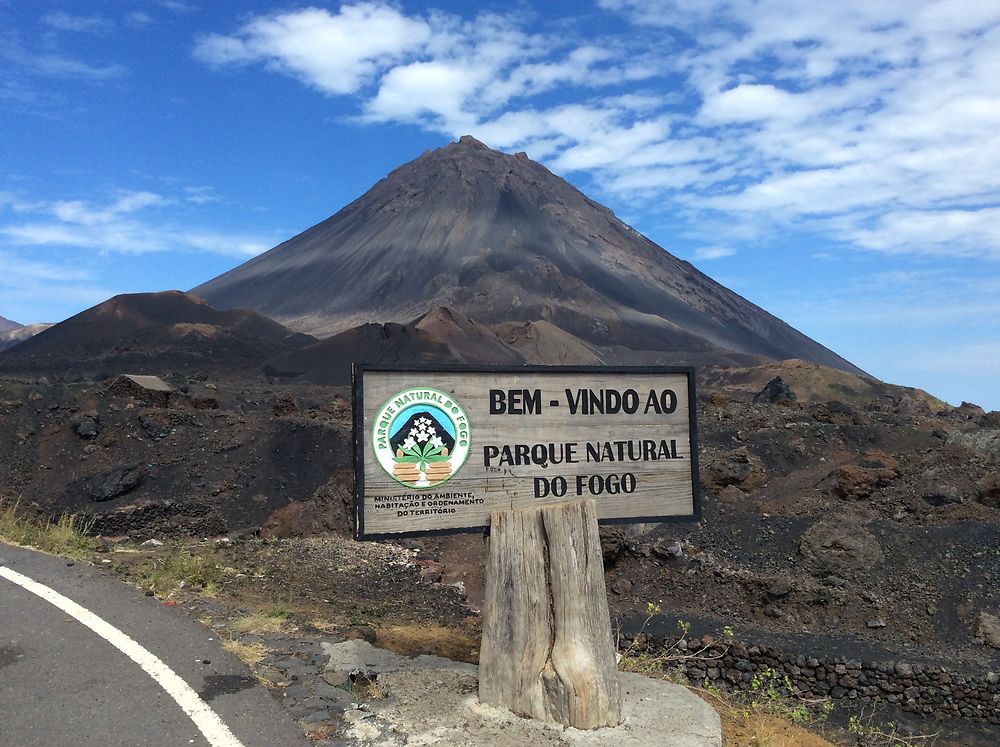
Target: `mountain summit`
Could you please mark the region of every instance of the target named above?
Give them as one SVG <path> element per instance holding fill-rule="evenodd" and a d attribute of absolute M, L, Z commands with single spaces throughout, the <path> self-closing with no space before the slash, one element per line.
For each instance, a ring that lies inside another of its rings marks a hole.
<path fill-rule="evenodd" d="M 522 153 L 511 155 L 493 150 L 469 135 L 428 153 L 396 169 L 337 214 L 263 254 L 192 290 L 215 306 L 253 308 L 297 330 L 325 337 L 370 322 L 412 322 L 441 306 L 508 336 L 513 325 L 554 326 L 591 348 L 609 351 L 608 362 L 743 362 L 761 356 L 772 359 L 798 358 L 859 373 L 850 363 L 672 255 L 621 221 L 610 211 Z"/>

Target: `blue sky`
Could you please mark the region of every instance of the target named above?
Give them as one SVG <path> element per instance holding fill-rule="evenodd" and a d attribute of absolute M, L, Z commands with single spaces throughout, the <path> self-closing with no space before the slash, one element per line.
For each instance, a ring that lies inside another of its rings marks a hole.
<path fill-rule="evenodd" d="M 466 133 L 503 150 L 523 150 L 603 203 L 654 241 L 884 380 L 921 387 L 956 404 L 965 399 L 1000 410 L 1000 56 L 1000 2 L 755 2 L 699 0 L 600 0 L 570 3 L 365 2 L 304 5 L 185 0 L 86 2 L 0 0 L 0 315 L 25 323 L 60 320 L 116 293 L 192 287 L 335 213 L 396 166 Z"/>

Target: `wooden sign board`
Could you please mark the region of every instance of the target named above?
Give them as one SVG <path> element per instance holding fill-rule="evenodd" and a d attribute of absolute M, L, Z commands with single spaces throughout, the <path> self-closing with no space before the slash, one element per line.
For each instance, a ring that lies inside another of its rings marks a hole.
<path fill-rule="evenodd" d="M 656 522 L 700 519 L 695 418 L 694 373 L 690 368 L 472 367 L 427 369 L 357 366 L 354 383 L 354 426 L 356 493 L 356 538 L 369 539 L 487 530 L 491 511 L 594 498 L 600 523 Z"/>

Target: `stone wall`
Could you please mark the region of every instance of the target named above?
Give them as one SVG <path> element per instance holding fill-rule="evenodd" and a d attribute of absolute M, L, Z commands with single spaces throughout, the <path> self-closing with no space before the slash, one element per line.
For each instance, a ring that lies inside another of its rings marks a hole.
<path fill-rule="evenodd" d="M 676 665 L 692 683 L 700 685 L 706 681 L 723 690 L 749 689 L 754 673 L 769 669 L 786 676 L 802 698 L 828 697 L 834 700 L 850 699 L 859 703 L 884 702 L 893 704 L 905 711 L 940 718 L 970 718 L 1000 725 L 1000 675 L 991 671 L 974 676 L 957 674 L 942 667 L 902 662 L 849 660 L 842 657 L 812 657 L 767 646 L 748 645 L 735 641 L 728 645 L 708 639 L 684 642 L 675 637 L 657 638 L 641 633 L 634 637 L 624 636 L 620 645 L 657 656 L 669 650 L 672 659 L 678 657 Z M 707 645 L 705 651 L 698 656 L 693 655 Z"/>

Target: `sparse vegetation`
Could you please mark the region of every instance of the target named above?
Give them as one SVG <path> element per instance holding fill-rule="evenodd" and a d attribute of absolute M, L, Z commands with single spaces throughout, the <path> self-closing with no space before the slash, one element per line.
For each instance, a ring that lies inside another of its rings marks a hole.
<path fill-rule="evenodd" d="M 388 688 L 378 683 L 377 678 L 377 673 L 371 672 L 367 673 L 359 671 L 356 675 L 352 673 L 351 678 L 351 684 L 349 689 L 354 698 L 361 702 L 385 699 L 389 694 Z"/>
<path fill-rule="evenodd" d="M 214 595 L 217 583 L 223 571 L 215 548 L 194 548 L 180 549 L 162 548 L 156 556 L 145 561 L 137 570 L 138 582 L 141 587 L 160 595 L 168 594 L 176 590 L 184 584 L 197 588 L 201 593 L 210 596 Z"/>
<path fill-rule="evenodd" d="M 230 628 L 235 632 L 242 634 L 261 635 L 281 633 L 289 631 L 293 627 L 289 622 L 289 614 L 279 615 L 272 614 L 267 611 L 256 611 L 247 613 L 233 620 L 230 624 Z"/>
<path fill-rule="evenodd" d="M 292 617 L 294 611 L 290 603 L 286 601 L 277 601 L 268 605 L 262 610 L 262 614 L 272 618 L 287 620 Z"/>
<path fill-rule="evenodd" d="M 825 721 L 834 707 L 833 702 L 828 699 L 805 699 L 799 696 L 788 677 L 769 668 L 756 672 L 751 680 L 749 689 L 744 695 L 736 694 L 736 701 L 745 701 L 743 715 L 748 718 L 755 713 L 766 713 L 784 718 L 796 724 L 803 724 Z"/>
<path fill-rule="evenodd" d="M 88 559 L 94 551 L 95 545 L 94 539 L 86 534 L 89 528 L 88 522 L 74 515 L 63 515 L 53 522 L 23 507 L 19 500 L 0 500 L 0 539 L 10 544 L 34 548 L 50 554 L 58 555 L 80 560 Z"/>
<path fill-rule="evenodd" d="M 223 648 L 238 657 L 252 669 L 256 668 L 267 656 L 267 648 L 260 642 L 248 643 L 233 639 L 223 641 Z"/>
<path fill-rule="evenodd" d="M 629 647 L 622 653 L 619 664 L 621 670 L 652 676 L 657 676 L 669 671 L 673 666 L 685 661 L 712 661 L 720 659 L 724 656 L 733 637 L 733 629 L 728 626 L 722 629 L 722 649 L 716 649 L 713 642 L 699 647 L 692 651 L 688 645 L 687 637 L 690 632 L 690 624 L 682 619 L 676 623 L 680 634 L 679 639 L 662 651 L 654 655 L 647 652 L 641 642 L 645 639 L 645 630 L 654 616 L 662 611 L 660 605 L 653 603 L 646 603 L 646 617 Z"/>
<path fill-rule="evenodd" d="M 788 677 L 769 669 L 755 673 L 746 691 L 725 692 L 706 679 L 701 687 L 692 686 L 680 665 L 689 661 L 710 662 L 722 659 L 735 635 L 728 625 L 723 630 L 720 647 L 713 641 L 691 648 L 688 642 L 691 624 L 679 619 L 677 625 L 680 635 L 676 641 L 656 655 L 645 650 L 644 631 L 654 616 L 662 611 L 658 604 L 647 602 L 645 619 L 632 643 L 621 656 L 620 666 L 622 670 L 668 680 L 689 688 L 710 703 L 730 726 L 742 735 L 742 739 L 730 739 L 728 743 L 758 747 L 782 747 L 800 743 L 793 740 L 801 737 L 787 735 L 787 724 L 795 727 L 814 726 L 825 721 L 834 706 L 829 699 L 809 700 L 799 697 Z M 816 744 L 827 744 L 817 736 Z"/>
<path fill-rule="evenodd" d="M 936 742 L 938 733 L 919 735 L 905 735 L 900 732 L 896 724 L 890 721 L 883 724 L 874 723 L 874 712 L 863 712 L 858 716 L 853 715 L 849 718 L 848 731 L 854 737 L 857 747 L 928 747 Z"/>
<path fill-rule="evenodd" d="M 690 688 L 717 710 L 725 726 L 740 737 L 729 738 L 728 743 L 750 747 L 788 747 L 804 744 L 827 745 L 827 741 L 804 729 L 815 729 L 825 722 L 833 709 L 833 702 L 828 699 L 805 699 L 798 695 L 788 678 L 769 668 L 756 673 L 745 691 L 725 692 L 706 680 L 701 687 Z"/>

